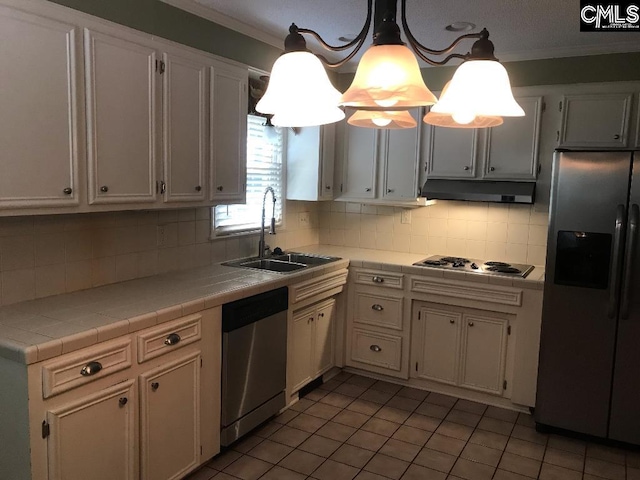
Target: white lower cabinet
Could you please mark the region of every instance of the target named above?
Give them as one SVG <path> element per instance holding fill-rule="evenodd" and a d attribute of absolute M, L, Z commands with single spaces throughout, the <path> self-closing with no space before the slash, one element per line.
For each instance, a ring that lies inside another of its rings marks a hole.
<path fill-rule="evenodd" d="M 290 353 L 288 361 L 288 383 L 291 393 L 295 392 L 311 381 L 329 370 L 334 364 L 334 320 L 336 309 L 336 300 L 332 298 L 292 313 L 289 344 Z"/>
<path fill-rule="evenodd" d="M 510 329 L 509 324 L 509 315 L 498 312 L 488 312 L 460 307 L 420 302 L 414 304 L 412 347 L 412 377 L 440 382 L 502 396 L 506 388 L 505 377 L 507 350 L 507 341 Z"/>
<path fill-rule="evenodd" d="M 136 479 L 136 409 L 135 380 L 130 380 L 58 406 L 46 412 L 47 423 L 43 424 L 43 435 L 50 431 L 50 436 L 47 447 L 49 480 L 110 480 L 114 479 L 131 480 Z"/>
<path fill-rule="evenodd" d="M 140 378 L 140 432 L 141 480 L 179 479 L 199 464 L 200 448 L 200 420 L 199 416 L 200 382 L 200 351 L 196 352 L 143 374 Z"/>

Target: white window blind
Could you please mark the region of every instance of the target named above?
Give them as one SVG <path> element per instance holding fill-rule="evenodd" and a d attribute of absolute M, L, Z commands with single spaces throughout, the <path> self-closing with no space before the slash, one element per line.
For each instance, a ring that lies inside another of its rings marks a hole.
<path fill-rule="evenodd" d="M 266 187 L 271 186 L 274 190 L 277 198 L 275 215 L 277 224 L 282 225 L 283 207 L 283 134 L 281 129 L 264 126 L 265 118 L 248 114 L 247 143 L 247 161 L 246 204 L 228 205 L 222 205 L 214 207 L 213 224 L 213 236 L 221 236 L 259 230 L 262 213 L 262 201 Z M 273 203 L 269 193 L 266 203 L 266 224 L 269 225 Z"/>

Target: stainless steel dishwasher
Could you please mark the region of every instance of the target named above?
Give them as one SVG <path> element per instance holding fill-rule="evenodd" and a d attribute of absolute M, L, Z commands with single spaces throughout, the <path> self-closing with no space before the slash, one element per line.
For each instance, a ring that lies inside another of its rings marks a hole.
<path fill-rule="evenodd" d="M 285 406 L 288 290 L 284 287 L 223 305 L 222 310 L 222 325 L 223 331 L 221 445 L 227 446 L 275 414 Z"/>

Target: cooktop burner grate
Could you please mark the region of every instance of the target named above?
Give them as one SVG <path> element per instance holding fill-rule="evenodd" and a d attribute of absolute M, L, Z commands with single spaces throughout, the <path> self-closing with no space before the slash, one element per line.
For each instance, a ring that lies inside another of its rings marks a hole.
<path fill-rule="evenodd" d="M 470 260 L 465 258 L 459 257 L 454 257 L 448 256 L 450 257 L 441 257 L 440 261 L 448 263 L 464 263 L 462 264 L 470 263 Z"/>
<path fill-rule="evenodd" d="M 512 266 L 508 263 L 496 261 L 488 261 L 483 264 L 492 267 L 509 267 Z"/>
<path fill-rule="evenodd" d="M 501 273 L 518 274 L 522 273 L 522 271 L 514 267 L 510 266 L 490 266 L 485 269 L 488 271 Z"/>

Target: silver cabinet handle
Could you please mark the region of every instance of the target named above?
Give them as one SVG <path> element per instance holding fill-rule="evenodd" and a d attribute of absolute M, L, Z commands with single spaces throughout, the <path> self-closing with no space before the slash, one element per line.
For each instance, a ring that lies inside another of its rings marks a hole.
<path fill-rule="evenodd" d="M 490 167 L 489 171 L 490 170 L 492 172 L 496 170 L 496 168 L 494 167 Z"/>
<path fill-rule="evenodd" d="M 127 397 L 121 397 L 119 400 L 119 405 L 120 407 L 124 407 L 128 402 L 128 401 Z"/>
<path fill-rule="evenodd" d="M 161 180 L 160 183 L 160 193 L 163 194 L 166 192 L 166 184 L 165 182 Z"/>
<path fill-rule="evenodd" d="M 370 348 L 370 350 L 377 353 L 382 351 L 382 348 L 380 346 L 376 345 L 371 345 Z"/>
<path fill-rule="evenodd" d="M 327 190 L 331 190 L 331 186 L 330 185 L 326 185 L 325 188 Z"/>
<path fill-rule="evenodd" d="M 198 192 L 200 192 L 202 189 L 203 188 L 199 185 L 195 187 L 195 190 Z"/>
<path fill-rule="evenodd" d="M 453 319 L 451 319 L 449 320 L 450 324 L 455 324 L 455 320 Z"/>
<path fill-rule="evenodd" d="M 394 191 L 394 189 L 387 189 L 387 193 L 393 193 Z"/>
<path fill-rule="evenodd" d="M 67 195 L 71 195 L 73 190 L 71 189 L 73 188 L 67 187 L 63 189 L 63 193 Z"/>
<path fill-rule="evenodd" d="M 151 388 L 153 392 L 157 391 L 159 387 L 159 383 L 157 382 L 153 382 L 152 384 L 151 382 Z"/>
<path fill-rule="evenodd" d="M 373 276 L 372 281 L 376 283 L 384 283 L 384 278 L 382 277 L 377 276 Z"/>
<path fill-rule="evenodd" d="M 615 140 L 618 140 L 622 137 L 618 134 L 615 134 L 614 137 Z"/>
<path fill-rule="evenodd" d="M 319 313 L 318 316 L 320 318 L 324 318 L 324 313 Z"/>
<path fill-rule="evenodd" d="M 86 377 L 87 376 L 92 376 L 96 374 L 101 371 L 103 367 L 101 363 L 96 361 L 92 361 L 85 365 L 81 370 L 81 375 Z"/>
<path fill-rule="evenodd" d="M 384 308 L 379 304 L 375 304 L 371 306 L 372 310 L 377 311 L 379 312 L 384 310 Z"/>
<path fill-rule="evenodd" d="M 621 204 L 617 206 L 615 228 L 613 255 L 612 257 L 611 278 L 612 279 L 610 287 L 608 315 L 609 318 L 615 318 L 617 306 L 619 285 L 618 275 L 618 271 L 621 261 L 621 253 L 622 236 L 624 228 L 625 216 L 626 209 L 624 205 Z"/>
<path fill-rule="evenodd" d="M 472 327 L 474 326 L 474 322 L 470 322 L 472 321 L 468 322 L 468 324 L 471 328 Z"/>
<path fill-rule="evenodd" d="M 164 343 L 164 344 L 169 346 L 173 346 L 177 344 L 181 341 L 181 337 L 176 333 L 172 333 L 165 338 Z"/>
<path fill-rule="evenodd" d="M 218 186 L 217 185 L 216 190 L 222 192 L 223 190 L 223 186 Z"/>
<path fill-rule="evenodd" d="M 470 169 L 470 167 L 468 166 L 464 166 L 464 170 L 467 171 L 471 170 Z"/>
<path fill-rule="evenodd" d="M 372 189 L 370 187 L 366 187 L 368 188 L 365 188 L 366 193 L 367 192 L 371 192 Z"/>
<path fill-rule="evenodd" d="M 105 185 L 100 187 L 100 191 L 104 193 L 108 192 L 109 188 L 109 187 Z"/>
<path fill-rule="evenodd" d="M 627 319 L 629 314 L 630 294 L 631 284 L 633 280 L 632 275 L 634 260 L 634 254 L 637 247 L 637 243 L 638 225 L 640 221 L 640 209 L 637 204 L 633 204 L 631 208 L 629 224 L 628 246 L 626 248 L 626 256 L 624 264 L 625 266 L 623 289 L 621 305 L 621 316 L 623 319 Z"/>

